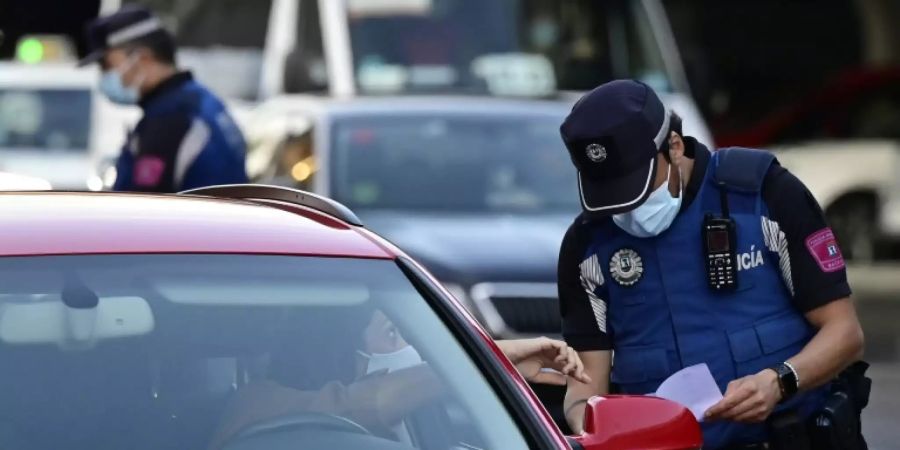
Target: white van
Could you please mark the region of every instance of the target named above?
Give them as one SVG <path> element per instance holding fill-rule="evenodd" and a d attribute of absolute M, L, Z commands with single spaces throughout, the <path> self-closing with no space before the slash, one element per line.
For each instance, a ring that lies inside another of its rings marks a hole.
<path fill-rule="evenodd" d="M 635 78 L 648 82 L 685 121 L 701 129 L 693 134 L 702 141 L 712 145 L 705 123 L 691 97 L 678 50 L 661 0 L 490 0 L 185 0 L 175 3 L 165 0 L 124 0 L 145 4 L 162 14 L 179 39 L 181 62 L 214 90 L 227 98 L 261 101 L 284 94 L 308 93 L 332 96 L 430 94 L 488 94 L 523 97 L 549 97 L 558 91 L 578 93 L 615 78 Z M 103 8 L 115 6 L 115 0 L 106 0 Z"/>

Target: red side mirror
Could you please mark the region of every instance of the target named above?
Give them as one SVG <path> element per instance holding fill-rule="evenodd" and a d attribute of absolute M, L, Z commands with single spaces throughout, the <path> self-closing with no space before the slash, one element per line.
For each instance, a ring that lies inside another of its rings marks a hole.
<path fill-rule="evenodd" d="M 656 397 L 640 396 L 619 396 L 591 397 L 586 407 L 584 422 L 585 433 L 573 438 L 586 450 L 619 450 L 638 449 L 677 450 L 700 449 L 703 441 L 700 426 L 688 409 L 674 402 Z"/>

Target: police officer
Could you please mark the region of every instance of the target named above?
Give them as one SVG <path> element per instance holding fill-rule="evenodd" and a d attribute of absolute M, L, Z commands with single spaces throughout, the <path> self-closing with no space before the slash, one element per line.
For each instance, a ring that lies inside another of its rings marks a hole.
<path fill-rule="evenodd" d="M 804 185 L 765 151 L 733 148 L 712 152 L 701 143 L 682 134 L 680 118 L 665 107 L 650 87 L 632 80 L 618 80 L 596 87 L 579 101 L 561 126 L 561 134 L 576 167 L 583 211 L 565 233 L 558 268 L 563 336 L 580 354 L 592 383 L 569 382 L 564 405 L 566 418 L 574 432 L 581 432 L 586 399 L 609 392 L 610 382 L 620 393 L 650 394 L 669 376 L 683 367 L 706 363 L 725 397 L 707 411 L 702 424 L 706 448 L 802 448 L 810 445 L 809 421 L 821 413 L 833 390 L 831 380 L 862 356 L 863 334 L 853 305 L 841 252 L 820 208 Z"/>
<path fill-rule="evenodd" d="M 219 99 L 195 80 L 190 73 L 176 69 L 176 51 L 173 36 L 162 27 L 159 19 L 148 10 L 137 6 L 127 6 L 108 16 L 98 18 L 88 24 L 87 33 L 91 52 L 79 65 L 99 62 L 103 72 L 99 88 L 113 102 L 126 105 L 138 104 L 143 109 L 143 117 L 128 138 L 116 164 L 117 176 L 113 189 L 119 191 L 172 192 L 209 185 L 247 182 L 245 159 L 246 145 L 241 133 Z"/>

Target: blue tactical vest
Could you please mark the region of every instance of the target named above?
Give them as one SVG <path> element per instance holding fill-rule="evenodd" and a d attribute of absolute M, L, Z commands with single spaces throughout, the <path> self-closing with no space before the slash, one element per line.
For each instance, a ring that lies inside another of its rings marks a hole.
<path fill-rule="evenodd" d="M 181 114 L 201 120 L 206 124 L 209 131 L 205 144 L 188 169 L 180 183 L 176 183 L 173 190 L 177 191 L 218 184 L 246 183 L 248 179 L 245 166 L 246 150 L 246 143 L 240 131 L 225 107 L 217 97 L 193 79 L 188 79 L 144 105 L 142 105 L 144 114 L 126 143 L 116 165 L 118 174 L 114 190 L 133 190 L 133 167 L 144 124 L 168 115 Z M 138 139 L 138 145 L 134 145 L 134 139 Z"/>
<path fill-rule="evenodd" d="M 780 363 L 797 354 L 814 334 L 814 330 L 791 302 L 792 295 L 781 276 L 776 232 L 767 218 L 768 212 L 761 195 L 762 182 L 774 158 L 770 153 L 757 150 L 730 148 L 713 152 L 701 187 L 694 201 L 678 215 L 668 230 L 656 237 L 642 239 L 633 237 L 620 229 L 609 218 L 592 226 L 592 240 L 585 257 L 598 256 L 605 281 L 596 294 L 608 301 L 607 326 L 614 345 L 614 360 L 611 379 L 625 394 L 652 394 L 664 379 L 681 368 L 706 362 L 723 394 L 729 382 Z M 720 188 L 717 183 L 724 183 L 731 217 L 736 221 L 739 289 L 726 293 L 714 292 L 707 286 L 701 230 L 704 214 L 721 212 Z M 768 439 L 765 425 L 748 425 L 722 421 L 703 425 L 705 448 L 718 448 L 728 444 L 758 442 Z M 825 390 L 821 389 L 800 394 L 776 409 L 797 408 L 803 417 L 808 417 L 821 405 Z"/>

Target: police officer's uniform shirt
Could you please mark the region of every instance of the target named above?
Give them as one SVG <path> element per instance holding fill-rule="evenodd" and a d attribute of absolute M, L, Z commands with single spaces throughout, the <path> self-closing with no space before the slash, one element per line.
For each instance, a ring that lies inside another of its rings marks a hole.
<path fill-rule="evenodd" d="M 140 100 L 139 104 L 144 111 L 144 116 L 130 136 L 117 163 L 118 175 L 113 191 L 172 192 L 215 184 L 246 183 L 247 179 L 244 167 L 246 146 L 242 135 L 220 101 L 194 81 L 190 72 L 180 72 L 162 82 Z"/>
<path fill-rule="evenodd" d="M 176 113 L 145 120 L 142 127 L 136 131 L 136 135 L 131 142 L 137 148 L 133 149 L 137 156 L 133 164 L 135 173 L 131 181 L 130 190 L 166 192 L 173 192 L 178 190 L 174 178 L 174 172 L 178 150 L 182 147 L 182 143 L 192 125 L 193 119 L 186 111 Z M 141 100 L 140 105 L 144 106 L 150 104 L 158 97 L 187 80 L 187 74 L 177 74 L 163 82 Z"/>
<path fill-rule="evenodd" d="M 839 248 L 818 246 L 819 242 L 830 241 L 831 235 L 821 208 L 803 183 L 787 170 L 774 163 L 764 178 L 762 197 L 769 211 L 768 220 L 763 220 L 763 233 L 777 251 L 778 267 L 772 268 L 779 271 L 797 309 L 805 313 L 851 294 Z M 605 294 L 602 264 L 609 264 L 594 257 L 585 258 L 586 249 L 590 243 L 590 224 L 580 215 L 566 232 L 561 248 L 558 269 L 558 281 L 563 337 L 577 351 L 608 350 L 614 347 L 608 332 L 606 312 L 609 302 L 617 301 Z M 697 196 L 710 160 L 710 151 L 691 137 L 685 137 L 686 155 L 694 158 L 694 169 L 683 193 L 682 210 L 686 209 Z M 738 264 L 745 264 L 744 269 L 764 269 L 754 267 L 758 260 L 754 255 L 739 255 Z M 703 251 L 699 239 L 697 252 Z M 697 271 L 704 271 L 705 267 L 697 267 Z M 767 248 L 760 251 L 772 251 Z"/>

